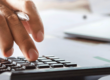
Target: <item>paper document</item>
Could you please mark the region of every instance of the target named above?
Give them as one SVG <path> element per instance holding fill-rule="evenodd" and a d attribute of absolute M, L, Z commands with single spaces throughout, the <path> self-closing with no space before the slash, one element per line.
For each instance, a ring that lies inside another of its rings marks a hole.
<path fill-rule="evenodd" d="M 44 25 L 44 29 L 46 34 L 52 35 L 60 37 L 64 37 L 65 36 L 64 32 L 66 29 L 70 29 L 77 26 L 82 25 L 89 23 L 95 22 L 100 20 L 104 20 L 102 19 L 107 18 L 105 16 L 93 14 L 75 13 L 77 12 L 62 10 L 58 10 L 50 9 L 52 10 L 41 11 L 40 14 L 42 20 Z M 87 19 L 83 19 L 84 14 L 85 15 L 87 16 Z"/>

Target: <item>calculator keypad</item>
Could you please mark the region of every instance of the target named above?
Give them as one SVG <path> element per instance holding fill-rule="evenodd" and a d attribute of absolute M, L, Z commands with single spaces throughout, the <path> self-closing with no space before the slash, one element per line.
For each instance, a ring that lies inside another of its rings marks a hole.
<path fill-rule="evenodd" d="M 77 67 L 77 64 L 73 63 L 70 62 L 63 59 L 61 59 L 52 55 L 43 55 L 43 56 L 38 58 L 38 60 L 31 62 L 27 61 L 25 57 L 16 57 L 18 58 L 12 57 L 4 58 L 0 58 L 0 73 L 10 71 L 19 71 L 33 69 L 44 69 L 49 68 L 47 69 L 51 68 L 50 69 L 54 68 L 58 68 L 71 67 Z"/>

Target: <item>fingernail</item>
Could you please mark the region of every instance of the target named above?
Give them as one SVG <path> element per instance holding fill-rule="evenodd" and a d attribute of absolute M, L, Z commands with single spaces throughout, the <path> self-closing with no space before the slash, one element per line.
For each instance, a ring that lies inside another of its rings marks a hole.
<path fill-rule="evenodd" d="M 32 49 L 30 49 L 28 55 L 29 53 L 29 59 L 32 61 L 36 60 L 38 58 L 38 54 L 36 50 Z"/>
<path fill-rule="evenodd" d="M 12 47 L 11 49 L 6 52 L 5 57 L 8 57 L 12 55 L 14 50 Z"/>
<path fill-rule="evenodd" d="M 41 32 L 43 31 L 39 31 L 37 34 L 37 41 L 39 42 L 43 40 L 44 38 L 44 34 Z"/>

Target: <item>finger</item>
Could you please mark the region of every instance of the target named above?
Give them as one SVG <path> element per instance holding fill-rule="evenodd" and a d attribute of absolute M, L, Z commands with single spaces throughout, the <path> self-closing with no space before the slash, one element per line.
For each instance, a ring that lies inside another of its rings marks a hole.
<path fill-rule="evenodd" d="M 30 0 L 3 0 L 7 2 L 3 2 L 9 5 L 12 9 L 21 11 L 26 13 L 26 15 L 27 13 L 30 18 L 31 19 L 27 22 L 29 23 L 31 32 L 35 40 L 39 42 L 43 40 L 44 38 L 44 30 L 43 25 L 41 21 L 36 8 L 34 3 Z"/>
<path fill-rule="evenodd" d="M 13 37 L 15 41 L 19 46 L 25 57 L 30 61 L 35 61 L 38 57 L 38 52 L 32 40 L 28 34 L 24 27 L 18 18 L 16 14 L 15 14 L 9 9 L 3 5 L 0 4 L 1 7 L 0 8 L 2 15 L 4 15 L 7 21 L 8 25 L 10 28 L 13 35 Z"/>
<path fill-rule="evenodd" d="M 28 22 L 24 21 L 22 21 L 23 24 L 25 28 L 29 34 L 31 33 L 30 28 L 30 26 Z"/>
<path fill-rule="evenodd" d="M 10 31 L 5 19 L 1 14 L 0 16 L 0 48 L 4 56 L 7 57 L 11 56 L 13 52 L 13 39 Z"/>

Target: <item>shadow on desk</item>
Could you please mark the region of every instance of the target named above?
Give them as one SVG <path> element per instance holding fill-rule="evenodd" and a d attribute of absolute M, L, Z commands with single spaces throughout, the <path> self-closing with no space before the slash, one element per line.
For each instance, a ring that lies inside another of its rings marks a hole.
<path fill-rule="evenodd" d="M 65 37 L 65 39 L 73 40 L 76 41 L 84 43 L 95 44 L 101 44 L 106 43 L 110 43 L 110 42 L 104 41 L 94 40 L 82 38 L 69 38 Z"/>

